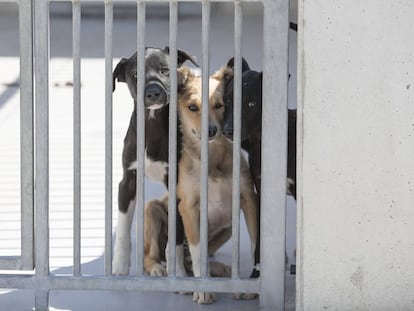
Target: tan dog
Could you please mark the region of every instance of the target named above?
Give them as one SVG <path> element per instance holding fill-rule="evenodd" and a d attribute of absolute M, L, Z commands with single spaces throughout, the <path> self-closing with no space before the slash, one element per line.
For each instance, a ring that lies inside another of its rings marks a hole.
<path fill-rule="evenodd" d="M 178 108 L 181 125 L 182 139 L 183 144 L 181 158 L 179 162 L 179 171 L 177 191 L 179 200 L 179 211 L 183 219 L 185 233 L 189 243 L 194 275 L 200 277 L 200 185 L 201 163 L 200 155 L 201 149 L 201 77 L 196 76 L 186 68 L 180 68 L 182 79 L 179 86 L 178 103 Z M 209 78 L 210 87 L 209 92 L 209 138 L 208 203 L 208 253 L 212 254 L 231 237 L 232 205 L 232 143 L 223 136 L 221 126 L 224 114 L 223 94 L 225 83 L 232 75 L 232 71 L 225 67 Z M 247 162 L 241 157 L 240 182 L 240 202 L 241 208 L 244 213 L 253 250 L 254 250 L 257 233 L 256 221 L 257 217 L 257 200 Z M 194 292 L 193 300 L 202 304 L 215 302 L 215 293 Z"/>

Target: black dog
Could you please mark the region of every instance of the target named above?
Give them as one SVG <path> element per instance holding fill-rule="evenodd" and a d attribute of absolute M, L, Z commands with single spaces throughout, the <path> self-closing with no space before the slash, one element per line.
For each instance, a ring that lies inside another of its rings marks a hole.
<path fill-rule="evenodd" d="M 168 178 L 168 160 L 169 144 L 168 140 L 169 130 L 169 105 L 170 90 L 169 67 L 169 48 L 160 49 L 147 47 L 145 51 L 145 92 L 144 96 L 145 112 L 145 158 L 146 176 L 153 180 L 167 184 Z M 113 274 L 124 275 L 129 274 L 131 246 L 130 233 L 135 203 L 136 187 L 136 156 L 137 124 L 136 115 L 137 103 L 136 99 L 137 93 L 137 70 L 144 70 L 137 67 L 137 57 L 136 53 L 128 59 L 124 58 L 118 63 L 113 73 L 113 90 L 115 90 L 115 81 L 125 82 L 128 86 L 131 95 L 134 100 L 134 107 L 126 135 L 124 139 L 124 144 L 122 156 L 123 178 L 119 184 L 118 201 L 119 214 L 113 262 Z M 187 60 L 191 61 L 194 65 L 199 66 L 191 55 L 183 51 L 178 50 L 177 68 Z M 183 227 L 181 217 L 177 215 L 177 245 L 183 244 Z M 177 158 L 179 158 L 180 151 L 177 149 Z M 177 146 L 181 145 L 178 138 Z"/>
<path fill-rule="evenodd" d="M 241 147 L 248 152 L 248 158 L 251 172 L 260 200 L 261 182 L 261 148 L 262 126 L 262 72 L 258 72 L 250 69 L 248 64 L 243 58 L 242 63 L 242 109 L 241 124 Z M 292 195 L 296 201 L 296 110 L 288 109 L 288 159 L 287 164 L 288 194 Z M 223 128 L 224 135 L 231 139 L 233 138 L 233 94 L 234 82 L 232 78 L 227 85 L 224 96 L 225 110 L 226 111 Z M 255 255 L 255 265 L 259 264 L 260 260 L 260 234 L 258 234 L 258 240 L 256 244 Z M 235 59 L 231 58 L 226 66 L 233 68 Z M 258 233 L 260 233 L 260 207 L 258 213 Z M 258 277 L 259 271 L 252 271 L 251 277 Z"/>

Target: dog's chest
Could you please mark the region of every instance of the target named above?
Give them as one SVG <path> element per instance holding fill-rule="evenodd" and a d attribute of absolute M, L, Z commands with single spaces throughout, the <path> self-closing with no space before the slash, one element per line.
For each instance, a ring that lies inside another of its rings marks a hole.
<path fill-rule="evenodd" d="M 163 183 L 165 182 L 165 178 L 168 172 L 168 164 L 167 162 L 159 161 L 160 160 L 155 161 L 151 159 L 152 158 L 148 156 L 147 152 L 145 152 L 145 157 L 144 161 L 145 169 L 145 176 L 153 181 Z M 136 170 L 137 168 L 137 161 L 135 161 L 130 164 L 129 170 Z"/>
<path fill-rule="evenodd" d="M 232 210 L 232 195 L 231 180 L 231 176 L 228 178 L 209 178 L 208 193 L 208 214 L 209 234 L 213 236 L 215 232 L 231 226 Z"/>

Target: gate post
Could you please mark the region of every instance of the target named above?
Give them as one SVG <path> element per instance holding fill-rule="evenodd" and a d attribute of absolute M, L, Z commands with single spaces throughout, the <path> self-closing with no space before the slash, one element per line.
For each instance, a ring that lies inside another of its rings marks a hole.
<path fill-rule="evenodd" d="M 34 202 L 34 152 L 33 132 L 34 134 L 33 119 L 34 104 L 33 97 L 33 6 L 31 1 L 19 1 L 19 30 L 20 56 L 20 74 L 21 96 L 21 110 L 20 114 L 21 142 L 20 141 L 21 159 L 21 232 L 22 236 L 21 241 L 21 269 L 26 270 L 32 270 L 34 267 Z"/>
<path fill-rule="evenodd" d="M 49 4 L 47 0 L 37 0 L 33 2 L 34 4 L 34 10 L 35 60 L 35 81 L 36 91 L 35 95 L 36 101 L 35 136 L 36 152 L 35 160 L 36 180 L 36 185 L 35 242 L 35 264 L 36 268 L 35 279 L 35 311 L 47 311 L 49 300 L 49 289 L 38 288 L 40 282 L 49 276 L 49 124 L 48 120 L 49 116 L 48 106 L 49 102 L 48 95 L 48 87 L 49 77 L 48 73 L 49 51 Z"/>
<path fill-rule="evenodd" d="M 261 226 L 261 264 L 260 278 L 261 282 L 260 297 L 260 310 L 284 310 L 285 260 L 286 194 L 287 132 L 287 94 L 288 72 L 288 58 L 289 0 L 264 0 L 264 23 L 263 27 L 264 43 L 264 64 L 263 77 L 262 138 Z"/>

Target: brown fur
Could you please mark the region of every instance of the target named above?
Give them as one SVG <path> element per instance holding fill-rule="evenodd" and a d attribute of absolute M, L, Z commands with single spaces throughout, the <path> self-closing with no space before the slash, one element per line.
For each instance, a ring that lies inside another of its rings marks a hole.
<path fill-rule="evenodd" d="M 144 271 L 152 276 L 167 276 L 165 268 L 161 265 L 161 261 L 165 259 L 165 249 L 168 239 L 168 195 L 166 194 L 159 200 L 152 200 L 146 203 L 145 207 L 144 228 Z"/>
<path fill-rule="evenodd" d="M 179 173 L 177 191 L 179 201 L 179 211 L 183 219 L 185 232 L 189 242 L 195 277 L 200 275 L 197 266 L 199 262 L 198 254 L 200 237 L 200 179 L 201 161 L 200 157 L 201 147 L 201 113 L 202 109 L 201 96 L 201 78 L 193 75 L 187 68 L 180 68 L 183 79 L 180 84 L 178 98 L 178 109 L 180 118 L 183 144 L 182 152 L 179 164 Z M 208 170 L 209 178 L 209 187 L 214 195 L 219 195 L 212 205 L 209 201 L 209 235 L 208 240 L 209 254 L 213 253 L 219 248 L 231 237 L 232 155 L 233 150 L 232 143 L 222 135 L 221 126 L 224 114 L 223 92 L 226 80 L 231 77 L 232 73 L 228 68 L 223 68 L 210 77 L 209 102 L 209 126 L 217 126 L 217 134 L 209 140 L 209 166 Z M 240 202 L 241 208 L 244 213 L 251 242 L 253 247 L 256 240 L 257 230 L 256 224 L 257 212 L 257 200 L 247 162 L 241 157 L 240 180 Z M 199 303 L 211 303 L 216 299 L 213 293 L 194 293 L 193 299 Z"/>

